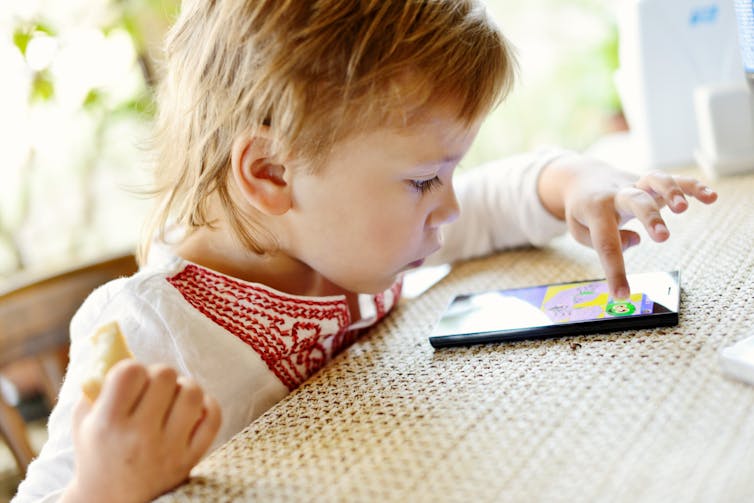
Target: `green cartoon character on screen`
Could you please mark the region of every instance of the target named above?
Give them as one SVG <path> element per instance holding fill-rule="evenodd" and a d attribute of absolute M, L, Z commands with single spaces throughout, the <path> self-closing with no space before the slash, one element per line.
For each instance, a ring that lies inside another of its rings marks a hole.
<path fill-rule="evenodd" d="M 630 316 L 635 312 L 636 308 L 632 302 L 628 301 L 619 301 L 615 302 L 608 302 L 606 309 L 606 313 L 613 316 Z"/>

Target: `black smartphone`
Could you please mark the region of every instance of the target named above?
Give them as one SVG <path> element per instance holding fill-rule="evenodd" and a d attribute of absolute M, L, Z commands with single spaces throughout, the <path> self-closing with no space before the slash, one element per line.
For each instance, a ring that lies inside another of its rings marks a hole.
<path fill-rule="evenodd" d="M 430 344 L 436 348 L 484 343 L 509 341 L 676 325 L 680 306 L 680 271 L 628 274 L 631 293 L 629 300 L 616 301 L 609 295 L 607 283 L 604 279 L 541 285 L 529 287 L 459 295 L 452 300 L 429 337 Z"/>

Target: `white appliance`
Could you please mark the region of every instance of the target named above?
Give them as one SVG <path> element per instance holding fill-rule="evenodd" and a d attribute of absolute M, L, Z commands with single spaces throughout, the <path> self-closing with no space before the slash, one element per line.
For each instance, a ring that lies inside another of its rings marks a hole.
<path fill-rule="evenodd" d="M 626 0 L 618 16 L 620 47 L 619 51 L 620 67 L 615 76 L 615 81 L 631 131 L 632 140 L 638 162 L 648 169 L 666 168 L 694 164 L 694 151 L 699 147 L 699 133 L 694 106 L 694 92 L 697 87 L 725 83 L 746 83 L 745 74 L 742 64 L 733 0 Z"/>

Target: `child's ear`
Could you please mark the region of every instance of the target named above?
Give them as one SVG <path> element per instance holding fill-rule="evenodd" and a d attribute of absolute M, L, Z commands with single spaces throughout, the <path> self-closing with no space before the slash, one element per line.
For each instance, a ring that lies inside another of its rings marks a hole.
<path fill-rule="evenodd" d="M 231 167 L 234 178 L 243 196 L 250 204 L 263 213 L 271 215 L 281 215 L 291 208 L 291 200 L 290 187 L 286 180 L 286 169 L 285 165 L 275 160 L 270 150 L 270 141 L 263 134 L 254 136 L 250 135 L 242 135 L 235 140 L 232 148 Z"/>

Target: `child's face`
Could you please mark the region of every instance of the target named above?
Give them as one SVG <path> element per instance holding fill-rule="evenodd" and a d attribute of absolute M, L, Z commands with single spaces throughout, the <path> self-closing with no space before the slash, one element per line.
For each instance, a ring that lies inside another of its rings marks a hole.
<path fill-rule="evenodd" d="M 314 175 L 299 166 L 291 180 L 292 207 L 288 215 L 287 253 L 306 264 L 332 282 L 349 291 L 372 293 L 387 289 L 402 271 L 419 266 L 425 258 L 440 248 L 440 227 L 456 218 L 459 210 L 452 185 L 452 174 L 458 162 L 467 151 L 478 131 L 480 124 L 464 125 L 447 107 L 437 106 L 421 122 L 405 128 L 380 128 L 336 144 L 328 161 Z"/>

